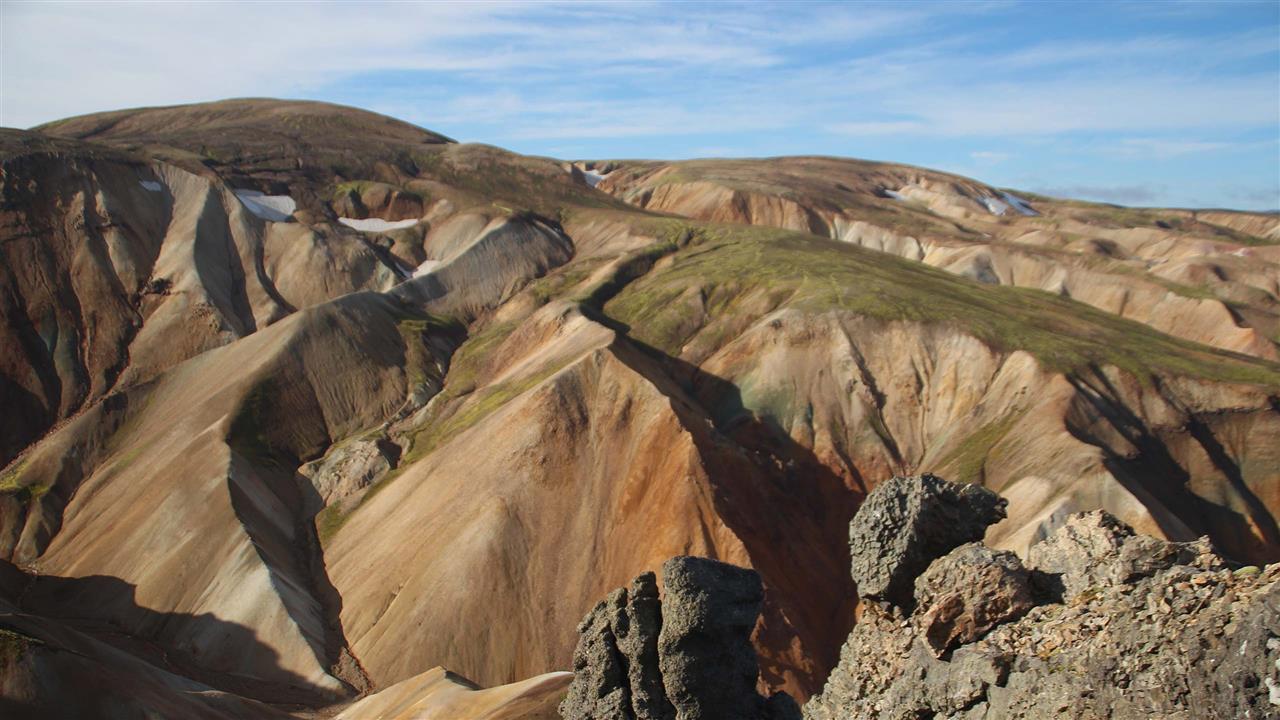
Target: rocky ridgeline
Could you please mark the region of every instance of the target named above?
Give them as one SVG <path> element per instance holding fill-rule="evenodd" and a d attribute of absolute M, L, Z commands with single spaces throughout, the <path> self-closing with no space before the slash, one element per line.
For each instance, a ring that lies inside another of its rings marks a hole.
<path fill-rule="evenodd" d="M 758 662 L 750 639 L 763 599 L 762 583 L 757 572 L 702 558 L 678 557 L 667 561 L 662 568 L 664 594 L 660 600 L 654 573 L 641 574 L 628 589 L 618 588 L 588 614 L 578 628 L 580 639 L 574 654 L 574 678 L 559 711 L 565 720 L 800 720 L 799 707 L 783 692 L 766 699 L 757 693 Z"/>
<path fill-rule="evenodd" d="M 1025 565 L 1016 554 L 985 547 L 980 540 L 987 526 L 1004 517 L 1005 500 L 982 487 L 958 485 L 928 475 L 887 481 L 870 494 L 851 524 L 852 572 L 863 599 L 863 612 L 823 690 L 802 709 L 805 720 L 933 719 L 1280 718 L 1280 565 L 1231 569 L 1205 539 L 1179 544 L 1140 535 L 1104 511 L 1076 514 L 1032 549 Z M 680 557 L 663 566 L 664 598 L 660 601 L 652 572 L 602 601 L 581 624 L 572 685 L 560 709 L 565 720 L 778 720 L 801 716 L 791 698 L 782 693 L 765 700 L 756 692 L 757 662 L 749 640 L 763 596 L 757 573 L 709 560 Z"/>
<path fill-rule="evenodd" d="M 1014 553 L 991 550 L 977 541 L 986 525 L 1003 517 L 1004 501 L 983 488 L 958 486 L 931 476 L 893 479 L 871 493 L 851 524 L 853 576 L 864 599 L 864 611 L 823 691 L 803 708 L 807 720 L 866 718 L 1136 718 L 1280 718 L 1280 564 L 1230 570 L 1205 539 L 1190 543 L 1171 543 L 1138 534 L 1102 510 L 1074 515 L 1046 539 L 1032 548 L 1026 565 Z"/>

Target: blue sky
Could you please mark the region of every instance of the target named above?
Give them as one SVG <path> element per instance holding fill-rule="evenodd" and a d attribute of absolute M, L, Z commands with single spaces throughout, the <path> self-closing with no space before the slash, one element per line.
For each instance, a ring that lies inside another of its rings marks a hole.
<path fill-rule="evenodd" d="M 355 105 L 400 117 L 459 139 L 563 158 L 837 155 L 901 162 L 953 171 L 1001 186 L 1123 204 L 1280 209 L 1280 2 L 976 3 L 395 3 L 28 3 L 6 0 L 0 9 L 0 125 L 24 127 L 73 114 L 127 107 L 249 96 L 309 98 Z"/>

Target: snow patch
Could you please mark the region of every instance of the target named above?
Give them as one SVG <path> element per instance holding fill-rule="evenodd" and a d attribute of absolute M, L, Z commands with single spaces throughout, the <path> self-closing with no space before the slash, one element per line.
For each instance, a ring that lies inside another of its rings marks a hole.
<path fill-rule="evenodd" d="M 887 189 L 883 189 L 884 194 L 888 197 L 892 199 L 905 202 L 910 200 L 906 196 L 896 191 Z"/>
<path fill-rule="evenodd" d="M 396 221 L 389 221 L 379 218 L 356 219 L 352 218 L 339 218 L 338 220 L 341 224 L 361 232 L 382 232 L 411 227 L 419 223 L 418 219 L 411 219 Z"/>
<path fill-rule="evenodd" d="M 444 263 L 438 260 L 426 260 L 415 269 L 412 275 L 413 278 L 421 277 L 432 272 Z"/>
<path fill-rule="evenodd" d="M 1028 205 L 1025 201 L 1009 193 L 1001 191 L 1000 195 L 1004 201 L 1010 205 L 1016 211 L 1020 214 L 1026 216 L 1037 216 L 1040 214 Z"/>
<path fill-rule="evenodd" d="M 296 209 L 296 203 L 292 197 L 285 195 L 266 195 L 260 191 L 252 190 L 235 190 L 234 194 L 252 214 L 262 219 L 275 222 L 281 222 L 289 220 L 292 214 Z"/>
<path fill-rule="evenodd" d="M 1009 209 L 1009 205 L 997 199 L 989 197 L 980 197 L 979 200 L 986 208 L 990 213 L 997 216 L 1004 216 Z"/>
<path fill-rule="evenodd" d="M 602 181 L 610 175 L 611 173 L 599 173 L 589 170 L 582 166 L 575 166 L 582 174 L 586 182 L 590 187 L 595 188 Z"/>
<path fill-rule="evenodd" d="M 141 187 L 151 192 L 159 192 L 163 191 L 163 185 L 159 182 L 155 181 L 141 180 L 139 183 Z"/>

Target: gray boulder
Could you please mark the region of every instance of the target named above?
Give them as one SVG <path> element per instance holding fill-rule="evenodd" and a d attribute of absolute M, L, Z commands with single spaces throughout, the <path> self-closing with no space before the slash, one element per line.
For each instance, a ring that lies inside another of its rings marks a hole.
<path fill-rule="evenodd" d="M 763 601 L 763 588 L 759 575 L 754 571 L 702 558 L 678 557 L 667 561 L 662 567 L 665 595 L 663 604 L 664 618 L 659 643 L 660 667 L 668 695 L 676 709 L 679 720 L 705 720 L 759 717 L 761 700 L 755 690 L 758 673 L 758 664 L 750 638 Z"/>
<path fill-rule="evenodd" d="M 626 603 L 626 589 L 617 589 L 605 600 L 597 604 L 578 626 L 579 640 L 573 656 L 574 678 L 559 709 L 563 718 L 575 720 L 604 720 L 635 718 L 631 703 L 628 672 L 613 629 L 614 621 L 623 616 Z"/>
<path fill-rule="evenodd" d="M 991 491 L 976 485 L 958 485 L 928 474 L 917 477 L 895 477 L 881 484 L 867 496 L 850 525 L 850 539 L 852 574 L 860 597 L 885 600 L 906 609 L 912 605 L 914 580 L 936 559 L 965 543 L 982 540 L 988 526 L 1005 517 L 1007 502 Z"/>
<path fill-rule="evenodd" d="M 574 677 L 559 712 L 567 720 L 800 720 L 799 706 L 783 692 L 766 699 L 757 693 L 758 663 L 750 640 L 763 600 L 762 582 L 754 571 L 702 558 L 678 557 L 667 561 L 662 568 L 665 595 L 659 598 L 653 573 L 642 574 L 626 589 L 617 589 L 596 606 L 579 625 L 579 642 L 574 655 Z"/>
<path fill-rule="evenodd" d="M 658 668 L 657 641 L 661 625 L 661 610 L 654 573 L 645 573 L 634 579 L 630 591 L 620 587 L 598 604 L 578 626 L 579 642 L 574 654 L 574 679 L 559 710 L 563 718 L 577 720 L 672 720 L 674 712 L 666 698 Z"/>
<path fill-rule="evenodd" d="M 654 573 L 641 574 L 633 581 L 624 615 L 614 627 L 619 649 L 627 660 L 629 685 L 634 716 L 638 720 L 664 720 L 673 716 L 673 710 L 667 698 L 659 669 L 658 640 L 662 625 L 662 609 Z"/>

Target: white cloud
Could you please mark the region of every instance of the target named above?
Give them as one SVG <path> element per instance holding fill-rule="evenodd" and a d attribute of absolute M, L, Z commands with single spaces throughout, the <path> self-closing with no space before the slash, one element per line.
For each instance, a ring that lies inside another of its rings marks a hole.
<path fill-rule="evenodd" d="M 1162 159 L 1180 156 L 1186 154 L 1213 151 L 1232 147 L 1232 143 L 1181 139 L 1135 138 L 1122 139 L 1118 154 L 1147 155 Z"/>
<path fill-rule="evenodd" d="M 601 65 L 649 67 L 721 66 L 745 69 L 769 67 L 781 59 L 766 46 L 741 42 L 708 24 L 670 22 L 661 11 L 643 17 L 636 6 L 624 6 L 634 17 L 575 12 L 576 5 L 528 5 L 505 3 L 415 3 L 350 5 L 287 3 L 141 3 L 107 2 L 76 4 L 13 2 L 0 2 L 0 124 L 23 127 L 73 114 L 140 105 L 181 103 L 240 96 L 297 96 L 349 77 L 380 72 L 419 71 L 455 76 L 503 74 L 514 79 L 547 69 L 561 76 L 576 68 L 587 72 Z"/>
<path fill-rule="evenodd" d="M 980 164 L 988 165 L 1001 163 L 1006 161 L 1012 157 L 1010 153 L 994 151 L 974 151 L 969 153 L 969 157 L 976 162 Z"/>
<path fill-rule="evenodd" d="M 874 121 L 838 123 L 825 125 L 824 129 L 830 132 L 838 134 L 856 136 L 895 135 L 900 134 L 926 134 L 929 130 L 928 124 L 922 121 L 907 120 L 899 121 Z"/>
<path fill-rule="evenodd" d="M 820 131 L 856 138 L 1043 138 L 1081 132 L 1123 133 L 1137 143 L 1112 142 L 1117 151 L 1167 156 L 1214 150 L 1211 140 L 1146 140 L 1171 134 L 1204 135 L 1203 129 L 1280 125 L 1280 93 L 1274 74 L 1186 73 L 1166 66 L 1168 57 L 1252 57 L 1275 50 L 1275 36 L 1263 29 L 1222 37 L 1154 36 L 1113 43 L 1082 41 L 992 45 L 986 34 L 948 24 L 954 15 L 1008 13 L 1005 4 L 794 5 L 785 9 L 755 4 L 708 8 L 666 4 L 623 5 L 474 3 L 299 4 L 28 3 L 0 2 L 0 124 L 23 126 L 80 113 L 125 107 L 249 96 L 312 97 L 357 103 L 461 137 L 492 142 L 782 131 L 820 138 Z M 973 150 L 973 162 L 1000 163 L 994 150 Z M 815 62 L 814 47 L 828 52 Z"/>
<path fill-rule="evenodd" d="M 1033 192 L 1053 197 L 1073 199 L 1083 199 L 1128 205 L 1150 205 L 1166 194 L 1167 189 L 1161 186 L 1132 185 L 1116 186 L 1072 185 L 1068 186 L 1042 186 L 1033 188 Z"/>

